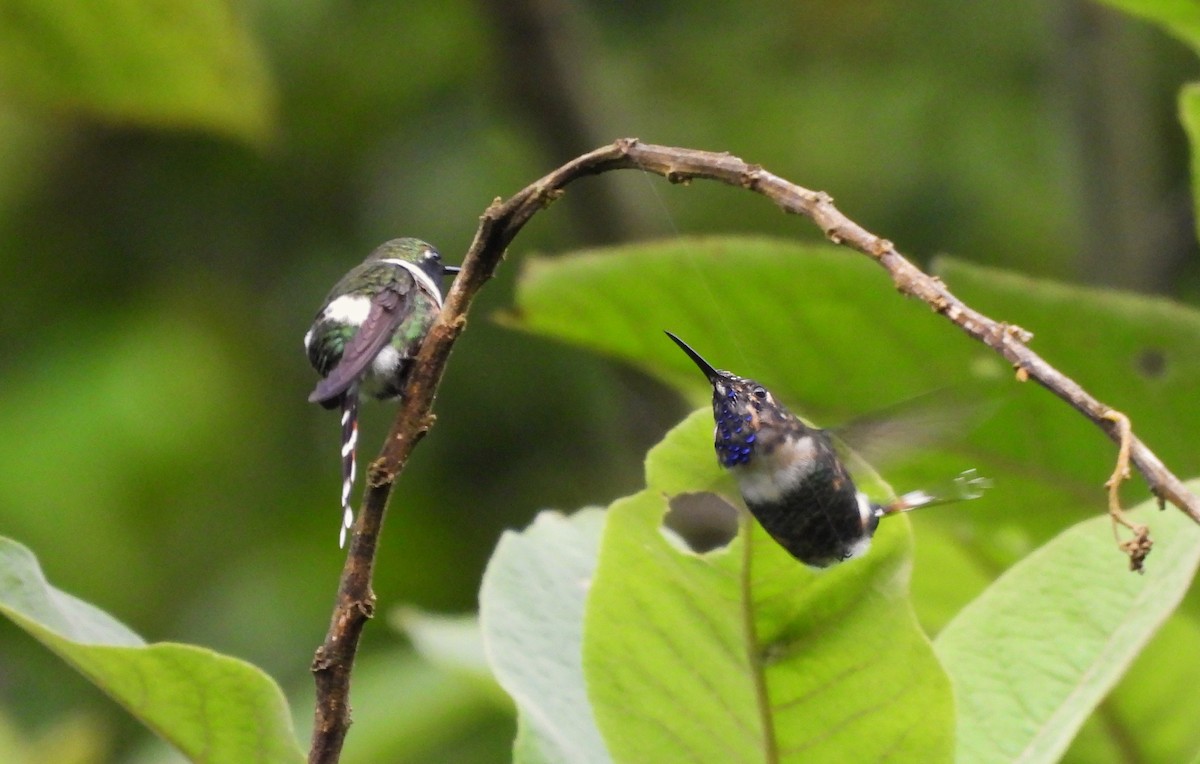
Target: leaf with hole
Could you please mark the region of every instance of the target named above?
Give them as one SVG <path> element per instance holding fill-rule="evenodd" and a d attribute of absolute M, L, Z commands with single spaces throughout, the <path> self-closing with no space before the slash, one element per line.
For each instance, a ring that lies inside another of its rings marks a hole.
<path fill-rule="evenodd" d="M 817 573 L 799 564 L 754 523 L 723 549 L 700 555 L 687 550 L 662 530 L 671 495 L 708 492 L 730 497 L 733 488 L 711 455 L 711 412 L 702 409 L 683 422 L 647 457 L 647 489 L 611 506 L 586 614 L 584 665 L 596 718 L 615 759 L 622 761 L 764 762 L 909 760 L 950 761 L 952 748 L 953 711 L 949 683 L 915 618 L 907 594 L 911 540 L 905 519 L 888 520 L 869 555 Z"/>

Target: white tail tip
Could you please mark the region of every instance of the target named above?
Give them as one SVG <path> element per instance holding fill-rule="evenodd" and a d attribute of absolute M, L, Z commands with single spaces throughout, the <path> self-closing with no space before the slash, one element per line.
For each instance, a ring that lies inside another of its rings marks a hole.
<path fill-rule="evenodd" d="M 962 500 L 972 500 L 980 497 L 993 486 L 993 480 L 979 475 L 975 469 L 971 468 L 962 472 L 953 481 L 958 491 L 958 498 Z"/>
<path fill-rule="evenodd" d="M 349 530 L 352 528 L 354 519 L 352 510 L 346 507 L 344 513 L 342 524 L 339 535 L 339 548 L 345 548 L 346 541 Z"/>

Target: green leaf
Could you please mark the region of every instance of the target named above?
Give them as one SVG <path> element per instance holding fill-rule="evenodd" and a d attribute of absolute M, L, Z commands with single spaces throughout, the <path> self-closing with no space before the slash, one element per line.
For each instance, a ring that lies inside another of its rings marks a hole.
<path fill-rule="evenodd" d="M 596 563 L 596 552 L 606 515 L 597 509 L 584 509 L 567 518 L 556 512 L 541 512 L 530 527 L 520 534 L 509 532 L 502 537 L 484 575 L 480 595 L 480 617 L 486 651 L 497 680 L 516 701 L 518 709 L 518 735 L 514 750 L 515 762 L 605 762 L 610 760 L 588 703 L 581 660 L 584 605 Z"/>
<path fill-rule="evenodd" d="M 1135 741 L 1143 761 L 1182 761 L 1194 759 L 1200 752 L 1200 731 L 1190 714 L 1176 712 L 1178 700 L 1192 698 L 1196 687 L 1200 686 L 1200 664 L 1191 660 L 1179 661 L 1180 657 L 1200 653 L 1200 626 L 1195 618 L 1177 611 L 1174 617 L 1167 621 L 1129 669 L 1116 689 L 1104 703 L 1111 707 L 1111 714 L 1101 716 L 1106 727 L 1122 724 L 1123 728 L 1116 737 L 1119 742 Z M 1141 731 L 1152 728 L 1156 731 L 1153 735 L 1142 735 Z"/>
<path fill-rule="evenodd" d="M 1151 500 L 1134 513 L 1140 522 L 1153 522 L 1155 548 L 1145 576 L 1132 575 L 1114 562 L 1111 522 L 1104 516 L 1075 525 L 1013 567 L 959 614 L 939 635 L 935 646 L 955 685 L 958 713 L 958 760 L 977 762 L 1057 762 L 1089 714 L 1106 695 L 1186 593 L 1200 563 L 1200 536 L 1194 523 L 1176 511 L 1157 513 Z"/>
<path fill-rule="evenodd" d="M 0 25 L 0 90 L 60 110 L 79 110 L 110 121 L 207 129 L 259 143 L 268 137 L 274 117 L 274 95 L 264 59 L 241 18 L 237 17 L 230 3 L 199 0 L 96 0 L 82 4 L 47 3 L 36 0 L 10 0 L 5 4 Z"/>
<path fill-rule="evenodd" d="M 1135 430 L 1178 475 L 1200 473 L 1200 455 L 1190 441 L 1200 423 L 1200 409 L 1193 405 L 1200 377 L 1200 357 L 1193 350 L 1200 341 L 1200 312 L 1166 299 L 1057 283 L 941 257 L 935 270 L 965 302 L 998 320 L 1015 323 L 1035 334 L 1030 347 L 1097 397 L 1131 416 Z M 1006 427 L 1013 431 L 1000 440 L 997 427 L 988 432 L 998 438 L 992 447 L 997 458 L 1020 458 L 1029 463 L 1037 463 L 1083 486 L 1085 478 L 1095 498 L 1104 499 L 1094 482 L 1111 472 L 1115 446 L 1092 425 L 1057 398 L 1032 385 L 1024 385 L 1020 415 L 1025 427 Z M 1105 503 L 1095 500 L 1092 512 L 1104 511 Z"/>
<path fill-rule="evenodd" d="M 103 724 L 100 719 L 77 713 L 67 715 L 38 730 L 35 737 L 28 739 L 23 738 L 15 723 L 4 714 L 0 712 L 0 752 L 4 757 L 5 764 L 42 764 L 47 761 L 56 764 L 87 764 L 111 759 L 111 730 Z"/>
<path fill-rule="evenodd" d="M 884 271 L 849 250 L 755 238 L 711 237 L 678 239 L 584 251 L 565 257 L 526 260 L 516 294 L 516 308 L 509 322 L 525 330 L 562 339 L 620 358 L 705 401 L 712 393 L 694 365 L 661 332 L 671 329 L 719 367 L 750 375 L 805 406 L 816 417 L 848 418 L 976 375 L 1006 373 L 1003 363 L 977 370 L 970 364 L 989 355 L 917 302 L 899 299 Z M 881 370 L 872 376 L 861 372 L 872 366 Z"/>
<path fill-rule="evenodd" d="M 883 269 L 848 250 L 762 239 L 726 238 L 681 239 L 601 249 L 548 260 L 527 260 L 516 294 L 516 310 L 508 321 L 523 329 L 573 342 L 622 359 L 685 391 L 695 404 L 710 399 L 711 390 L 694 366 L 660 331 L 672 329 L 718 367 L 760 380 L 796 412 L 827 426 L 948 386 L 994 387 L 1010 377 L 1007 365 L 916 301 L 900 299 Z M 980 591 L 997 570 L 1031 548 L 1033 539 L 1050 536 L 1082 512 L 1080 498 L 1088 490 L 1046 470 L 1035 460 L 1041 449 L 1010 459 L 1015 448 L 1005 448 L 1003 461 L 989 458 L 1010 436 L 1003 427 L 991 427 L 970 436 L 969 451 L 927 451 L 906 465 L 892 466 L 883 476 L 899 491 L 923 488 L 974 466 L 996 482 L 994 492 L 962 511 L 946 509 L 917 514 L 913 523 L 950 525 L 939 538 L 960 548 L 935 552 L 935 562 L 951 561 L 966 566 L 948 570 L 921 563 L 928 544 L 920 533 L 915 581 L 919 610 L 936 627 Z M 1058 510 L 1039 513 L 1025 526 L 1010 508 L 1036 505 Z"/>
<path fill-rule="evenodd" d="M 412 606 L 405 606 L 394 609 L 388 619 L 394 628 L 407 634 L 418 654 L 430 662 L 446 670 L 458 673 L 484 681 L 493 681 L 493 677 L 484 650 L 481 627 L 478 618 L 474 614 L 458 615 L 442 615 L 426 612 Z"/>
<path fill-rule="evenodd" d="M 1178 107 L 1181 122 L 1187 135 L 1190 152 L 1190 171 L 1194 216 L 1200 237 L 1200 84 L 1193 83 L 1185 86 L 1180 90 Z"/>
<path fill-rule="evenodd" d="M 898 298 L 884 270 L 851 251 L 754 239 L 713 238 L 676 240 L 610 248 L 528 263 L 517 290 L 517 307 L 508 320 L 521 328 L 570 341 L 625 360 L 704 401 L 711 394 L 693 366 L 659 331 L 671 328 L 718 366 L 761 380 L 794 409 L 822 424 L 836 423 L 947 386 L 997 395 L 998 409 L 990 419 L 937 449 L 914 454 L 908 463 L 886 467 L 883 475 L 900 491 L 924 487 L 972 466 L 995 481 L 995 488 L 977 502 L 913 513 L 917 544 L 913 600 L 927 628 L 938 629 L 1007 567 L 1078 520 L 1104 512 L 1106 501 L 1102 486 L 1112 468 L 1116 448 L 1094 426 L 1040 387 L 1014 382 L 1010 369 L 993 354 L 916 301 Z M 1200 411 L 1195 405 L 1200 377 L 1200 314 L 1169 301 L 1053 283 L 942 259 L 938 273 L 955 293 L 984 313 L 1034 331 L 1033 348 L 1104 401 L 1130 414 L 1136 431 L 1178 475 L 1200 473 L 1200 453 L 1193 447 Z M 1143 678 L 1131 675 L 1122 684 L 1115 702 L 1123 708 L 1123 696 L 1142 697 Z M 1144 485 L 1135 478 L 1124 490 L 1134 502 L 1144 496 Z M 708 462 L 681 457 L 674 470 L 696 470 Z M 1122 560 L 1110 549 L 1108 562 L 1119 572 Z M 1106 724 L 1117 745 L 1121 732 Z M 1155 533 L 1161 515 L 1149 519 Z"/>
<path fill-rule="evenodd" d="M 1120 682 L 1083 727 L 1062 760 L 1067 764 L 1092 764 L 1103 761 L 1187 762 L 1200 755 L 1200 731 L 1190 713 L 1178 713 L 1180 701 L 1188 703 L 1194 688 L 1200 685 L 1200 665 L 1190 660 L 1180 660 L 1180 656 L 1190 656 L 1200 651 L 1200 625 L 1185 613 L 1177 612 L 1162 627 L 1129 668 Z"/>
<path fill-rule="evenodd" d="M 511 704 L 498 688 L 485 685 L 469 673 L 444 667 L 450 656 L 443 652 L 435 662 L 405 648 L 361 653 L 356 661 L 352 683 L 353 731 L 347 738 L 340 764 L 362 764 L 455 761 L 498 761 L 512 743 Z M 473 744 L 491 748 L 491 755 L 469 756 L 459 747 L 464 736 L 470 738 Z M 306 693 L 306 708 L 297 710 L 296 725 L 311 725 L 311 693 Z M 432 627 L 424 636 L 431 637 L 439 627 Z"/>
<path fill-rule="evenodd" d="M 914 615 L 906 595 L 912 542 L 905 520 L 889 521 L 876 536 L 873 550 L 865 557 L 816 573 L 797 563 L 754 523 L 726 548 L 705 554 L 691 553 L 664 534 L 661 525 L 671 496 L 684 491 L 714 491 L 729 496 L 732 488 L 711 455 L 711 413 L 706 409 L 693 414 L 652 451 L 647 461 L 648 489 L 611 506 L 594 583 L 587 605 L 583 660 L 597 720 L 617 761 L 771 762 L 804 761 L 949 761 L 952 750 L 953 714 L 949 683 Z"/>
<path fill-rule="evenodd" d="M 196 762 L 258 761 L 263 762 L 302 762 L 284 695 L 270 678 L 250 664 L 196 646 L 162 643 L 148 645 L 114 618 L 49 584 L 31 552 L 15 542 L 0 537 L 0 612 L 70 664 L 144 723 Z"/>
<path fill-rule="evenodd" d="M 614 247 L 528 263 L 517 289 L 515 312 L 508 320 L 520 328 L 580 344 L 626 361 L 687 392 L 696 403 L 710 398 L 707 382 L 660 331 L 668 328 L 688 341 L 718 367 L 760 380 L 794 410 L 824 425 L 836 424 L 933 391 L 954 388 L 995 403 L 995 414 L 935 448 L 910 454 L 907 463 L 885 466 L 884 477 L 899 491 L 928 487 L 973 466 L 994 482 L 994 489 L 977 502 L 915 513 L 911 521 L 917 529 L 916 603 L 925 623 L 936 629 L 1006 567 L 1077 520 L 1105 511 L 1104 483 L 1116 453 L 1111 441 L 1064 403 L 1033 384 L 1017 384 L 1005 362 L 919 302 L 898 297 L 885 271 L 864 257 L 843 248 L 744 238 L 703 238 Z M 1035 280 L 943 259 L 938 272 L 957 295 L 996 319 L 1016 323 L 1035 333 L 1033 348 L 1102 399 L 1131 415 L 1137 431 L 1178 474 L 1200 473 L 1193 435 L 1200 427 L 1200 408 L 1194 405 L 1200 373 L 1200 314 L 1166 301 Z"/>
<path fill-rule="evenodd" d="M 1103 3 L 1135 16 L 1143 18 L 1156 24 L 1186 43 L 1200 53 L 1200 7 L 1191 0 L 1102 0 Z"/>

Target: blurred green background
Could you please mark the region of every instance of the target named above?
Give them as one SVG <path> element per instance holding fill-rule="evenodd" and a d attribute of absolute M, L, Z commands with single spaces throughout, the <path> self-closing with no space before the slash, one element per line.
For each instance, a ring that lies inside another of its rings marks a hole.
<path fill-rule="evenodd" d="M 148 639 L 199 643 L 259 664 L 283 684 L 303 725 L 312 703 L 308 664 L 325 631 L 339 573 L 337 431 L 334 416 L 304 401 L 314 381 L 300 340 L 328 287 L 379 242 L 402 234 L 425 238 L 458 263 L 483 209 L 577 154 L 620 137 L 734 153 L 802 185 L 831 192 L 844 212 L 921 261 L 943 252 L 1040 276 L 1170 295 L 1193 304 L 1200 295 L 1185 136 L 1176 119 L 1176 92 L 1198 69 L 1189 50 L 1149 25 L 1090 2 L 961 3 L 953 0 L 696 4 L 537 1 L 412 3 L 261 0 L 236 5 L 106 0 L 93 11 L 52 9 L 35 0 L 0 0 L 0 433 L 0 532 L 32 547 L 55 584 L 111 612 Z M 683 401 L 643 376 L 581 351 L 501 328 L 487 318 L 508 306 L 522 256 L 681 234 L 730 233 L 816 238 L 817 231 L 760 199 L 709 183 L 682 188 L 627 171 L 580 183 L 519 236 L 498 279 L 486 288 L 451 362 L 436 408 L 440 422 L 413 458 L 391 506 L 375 586 L 382 609 L 409 602 L 436 611 L 473 610 L 481 571 L 502 529 L 525 525 L 540 508 L 604 503 L 641 487 L 643 454 L 687 409 Z M 6 621 L 0 624 L 0 720 L 27 738 L 88 739 L 78 761 L 147 759 L 145 733 L 81 678 Z M 511 744 L 512 724 L 499 706 L 479 708 L 411 760 L 504 760 Z M 382 619 L 366 632 L 365 659 L 418 672 Z M 385 405 L 366 408 L 361 459 L 370 459 L 390 419 Z M 383 688 L 398 718 L 412 713 Z"/>

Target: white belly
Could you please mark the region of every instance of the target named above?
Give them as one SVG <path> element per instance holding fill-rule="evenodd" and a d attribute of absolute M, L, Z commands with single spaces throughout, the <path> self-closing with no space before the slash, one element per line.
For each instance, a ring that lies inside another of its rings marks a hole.
<path fill-rule="evenodd" d="M 816 447 L 810 435 L 794 439 L 788 439 L 779 444 L 770 455 L 755 456 L 749 464 L 735 467 L 733 471 L 739 482 L 739 488 L 745 500 L 752 503 L 774 502 L 780 499 L 782 495 L 807 477 L 815 468 Z"/>

